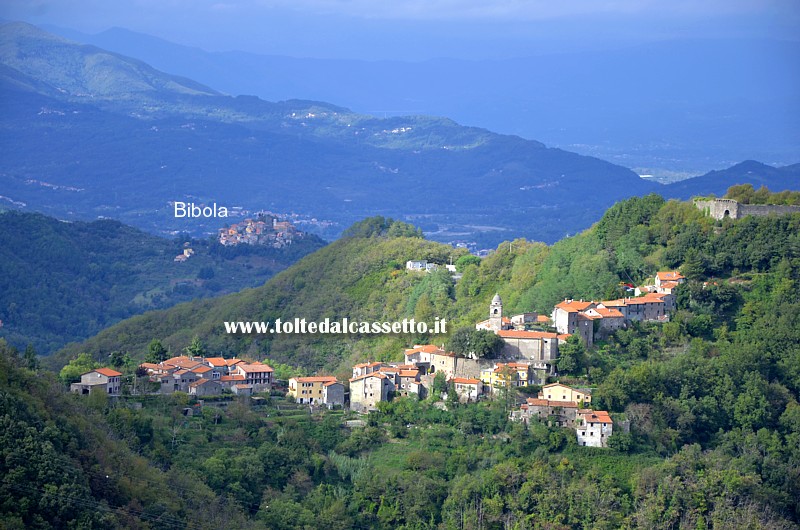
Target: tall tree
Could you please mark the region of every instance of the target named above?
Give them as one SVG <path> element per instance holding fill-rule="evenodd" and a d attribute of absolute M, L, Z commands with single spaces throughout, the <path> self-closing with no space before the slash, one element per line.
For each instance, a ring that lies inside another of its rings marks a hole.
<path fill-rule="evenodd" d="M 148 352 L 145 358 L 146 362 L 153 363 L 160 363 L 168 358 L 168 351 L 163 345 L 159 339 L 153 339 L 148 346 Z"/>

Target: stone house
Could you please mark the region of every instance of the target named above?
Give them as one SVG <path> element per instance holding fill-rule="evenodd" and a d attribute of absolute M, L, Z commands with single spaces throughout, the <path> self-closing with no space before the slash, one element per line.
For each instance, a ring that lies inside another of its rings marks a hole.
<path fill-rule="evenodd" d="M 100 392 L 110 395 L 119 395 L 121 391 L 121 379 L 122 373 L 109 368 L 98 368 L 85 373 L 81 375 L 81 382 L 70 384 L 70 391 L 74 393 L 83 394 L 89 394 L 93 392 Z"/>
<path fill-rule="evenodd" d="M 365 413 L 377 409 L 377 403 L 388 400 L 389 392 L 394 390 L 394 386 L 387 375 L 379 372 L 363 375 L 350 379 L 350 408 L 355 411 Z"/>
<path fill-rule="evenodd" d="M 332 408 L 335 406 L 344 406 L 345 398 L 345 391 L 343 383 L 336 381 L 331 381 L 323 384 L 323 402 L 328 408 Z"/>
<path fill-rule="evenodd" d="M 379 371 L 383 367 L 388 366 L 384 363 L 380 362 L 366 362 L 364 363 L 360 363 L 353 366 L 352 378 L 358 377 L 367 374 Z"/>
<path fill-rule="evenodd" d="M 570 427 L 575 425 L 576 415 L 578 408 L 578 403 L 571 401 L 555 401 L 539 398 L 528 398 L 518 411 L 514 411 L 511 416 L 512 420 L 521 421 L 527 423 L 532 419 L 536 419 L 554 425 L 564 427 Z"/>
<path fill-rule="evenodd" d="M 203 396 L 220 395 L 222 392 L 222 385 L 217 380 L 209 379 L 198 379 L 188 385 L 188 394 L 199 397 Z"/>

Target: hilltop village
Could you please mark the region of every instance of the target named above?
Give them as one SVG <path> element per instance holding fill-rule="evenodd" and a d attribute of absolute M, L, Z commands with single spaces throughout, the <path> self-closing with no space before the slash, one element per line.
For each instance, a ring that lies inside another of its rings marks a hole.
<path fill-rule="evenodd" d="M 549 316 L 529 312 L 506 317 L 501 298 L 497 293 L 490 302 L 486 319 L 475 324 L 475 329 L 494 333 L 503 344 L 494 358 L 480 358 L 474 355 L 459 355 L 434 344 L 416 345 L 403 351 L 403 362 L 367 361 L 354 365 L 347 385 L 333 376 L 292 377 L 285 385 L 287 396 L 298 404 L 349 409 L 362 414 L 378 410 L 379 404 L 397 397 L 414 395 L 423 400 L 431 393 L 438 377 L 445 384 L 444 396 L 465 403 L 502 396 L 510 388 L 538 386 L 542 389 L 535 398 L 530 397 L 509 413 L 513 420 L 526 423 L 534 419 L 573 429 L 579 444 L 605 448 L 615 423 L 608 412 L 591 408 L 591 389 L 569 386 L 553 380 L 558 377 L 559 347 L 575 336 L 587 347 L 635 321 L 667 322 L 676 305 L 676 291 L 685 279 L 678 271 L 657 272 L 653 284 L 637 288 L 629 288 L 634 296 L 604 301 L 565 300 L 557 304 Z M 149 379 L 149 393 L 164 394 L 183 392 L 198 399 L 227 393 L 240 396 L 278 390 L 273 368 L 266 364 L 236 358 L 176 356 L 158 363 L 142 363 L 138 370 Z M 121 373 L 109 368 L 98 368 L 82 375 L 79 383 L 72 384 L 71 391 L 83 394 L 99 391 L 113 396 L 121 393 Z M 430 264 L 414 263 L 413 270 L 431 270 Z M 620 425 L 627 430 L 629 425 L 623 420 Z"/>
<path fill-rule="evenodd" d="M 269 246 L 273 248 L 283 248 L 291 244 L 301 234 L 290 221 L 279 221 L 277 217 L 266 215 L 259 215 L 256 220 L 249 218 L 240 223 L 235 223 L 219 229 L 218 240 L 223 246 L 233 246 L 243 244 Z"/>

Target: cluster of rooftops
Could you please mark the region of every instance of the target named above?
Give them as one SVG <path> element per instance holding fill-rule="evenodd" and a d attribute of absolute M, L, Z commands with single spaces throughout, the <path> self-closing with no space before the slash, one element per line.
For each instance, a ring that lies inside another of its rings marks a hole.
<path fill-rule="evenodd" d="M 686 279 L 675 270 L 656 274 L 654 285 L 632 288 L 636 296 L 599 302 L 567 299 L 555 306 L 550 317 L 533 313 L 504 317 L 502 299 L 496 294 L 490 303 L 489 318 L 476 324 L 476 329 L 492 330 L 505 343 L 499 359 L 480 359 L 457 355 L 433 344 L 417 345 L 404 351 L 404 362 L 369 361 L 354 365 L 349 383 L 349 403 L 352 410 L 368 413 L 393 395 L 426 397 L 438 372 L 444 373 L 450 391 L 454 390 L 459 401 L 474 401 L 505 388 L 543 384 L 542 390 L 536 398 L 530 398 L 511 414 L 514 420 L 529 421 L 533 416 L 576 429 L 579 444 L 604 447 L 614 424 L 607 411 L 595 411 L 585 407 L 591 402 L 591 390 L 574 388 L 558 383 L 544 384 L 548 376 L 554 376 L 559 344 L 576 334 L 590 347 L 596 338 L 626 326 L 630 320 L 667 320 L 675 305 L 675 289 Z M 180 391 L 199 396 L 220 394 L 224 391 L 245 394 L 270 390 L 274 383 L 274 370 L 267 364 L 233 358 L 176 356 L 158 363 L 141 363 L 140 369 L 145 370 L 162 394 Z M 332 407 L 346 405 L 345 385 L 333 376 L 292 377 L 288 383 L 288 394 L 299 403 Z M 99 368 L 81 375 L 81 382 L 72 385 L 71 390 L 80 394 L 98 390 L 114 395 L 120 393 L 122 373 L 109 368 Z M 531 329 L 544 326 L 555 328 L 556 332 Z"/>

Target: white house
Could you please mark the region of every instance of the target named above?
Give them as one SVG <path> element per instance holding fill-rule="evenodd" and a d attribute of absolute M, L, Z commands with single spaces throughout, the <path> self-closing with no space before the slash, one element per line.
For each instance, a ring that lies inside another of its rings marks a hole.
<path fill-rule="evenodd" d="M 576 431 L 578 444 L 583 446 L 598 447 L 607 447 L 608 438 L 612 435 L 613 427 L 613 423 L 607 411 L 594 411 L 586 409 L 582 409 L 577 412 L 575 429 Z"/>

